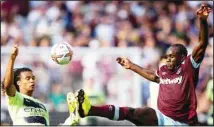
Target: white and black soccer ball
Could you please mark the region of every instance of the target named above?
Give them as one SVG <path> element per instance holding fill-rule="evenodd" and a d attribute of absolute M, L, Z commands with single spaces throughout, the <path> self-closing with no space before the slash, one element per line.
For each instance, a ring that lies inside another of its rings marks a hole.
<path fill-rule="evenodd" d="M 60 65 L 64 65 L 69 63 L 72 59 L 73 53 L 73 49 L 71 45 L 65 42 L 61 42 L 63 43 L 58 43 L 53 45 L 51 49 L 51 57 L 54 62 Z"/>

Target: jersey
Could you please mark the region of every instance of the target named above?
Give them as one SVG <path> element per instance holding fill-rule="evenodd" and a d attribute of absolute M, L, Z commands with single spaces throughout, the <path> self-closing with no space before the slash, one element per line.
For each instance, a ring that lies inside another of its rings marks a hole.
<path fill-rule="evenodd" d="M 196 113 L 197 103 L 196 97 L 195 90 L 198 80 L 199 70 L 200 64 L 197 64 L 194 60 L 191 55 L 190 55 L 185 58 L 183 62 L 180 66 L 176 68 L 174 72 L 171 72 L 168 70 L 166 65 L 161 66 L 156 72 L 156 74 L 160 79 L 159 85 L 158 105 L 158 109 L 165 115 L 177 121 L 189 124 L 193 124 L 198 122 Z"/>
<path fill-rule="evenodd" d="M 13 125 L 49 125 L 49 115 L 46 107 L 38 100 L 34 98 L 20 93 L 16 91 L 15 96 L 13 97 L 6 95 L 8 107 L 9 113 L 13 122 Z"/>

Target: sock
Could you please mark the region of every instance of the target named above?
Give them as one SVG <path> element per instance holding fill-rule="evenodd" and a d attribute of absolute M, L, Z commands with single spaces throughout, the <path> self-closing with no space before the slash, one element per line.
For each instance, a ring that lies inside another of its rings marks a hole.
<path fill-rule="evenodd" d="M 119 107 L 112 105 L 106 105 L 102 106 L 92 106 L 89 112 L 88 116 L 98 116 L 107 118 L 113 120 L 124 120 L 126 116 L 128 113 L 128 108 L 126 107 Z"/>
<path fill-rule="evenodd" d="M 118 120 L 125 120 L 126 116 L 127 118 L 129 108 L 127 107 L 120 107 L 119 110 L 119 116 Z"/>

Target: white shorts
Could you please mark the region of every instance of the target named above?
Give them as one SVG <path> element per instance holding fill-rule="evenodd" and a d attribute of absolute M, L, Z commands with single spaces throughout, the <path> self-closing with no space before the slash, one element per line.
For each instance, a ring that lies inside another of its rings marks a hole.
<path fill-rule="evenodd" d="M 179 122 L 172 119 L 162 113 L 158 110 L 157 109 L 155 110 L 157 115 L 158 121 L 158 125 L 187 125 L 189 124 Z"/>

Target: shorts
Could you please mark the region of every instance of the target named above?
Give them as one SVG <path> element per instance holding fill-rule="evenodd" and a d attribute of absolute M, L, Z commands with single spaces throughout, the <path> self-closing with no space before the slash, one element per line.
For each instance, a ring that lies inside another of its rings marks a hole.
<path fill-rule="evenodd" d="M 189 124 L 179 122 L 172 119 L 162 113 L 158 110 L 154 110 L 156 111 L 156 113 L 158 120 L 158 125 L 187 125 Z"/>

